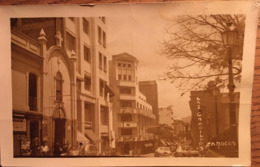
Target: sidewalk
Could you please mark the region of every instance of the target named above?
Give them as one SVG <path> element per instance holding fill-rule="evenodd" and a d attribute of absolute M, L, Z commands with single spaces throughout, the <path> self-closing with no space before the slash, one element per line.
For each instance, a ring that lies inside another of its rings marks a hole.
<path fill-rule="evenodd" d="M 140 157 L 154 157 L 154 153 L 149 153 L 147 154 L 141 154 Z"/>

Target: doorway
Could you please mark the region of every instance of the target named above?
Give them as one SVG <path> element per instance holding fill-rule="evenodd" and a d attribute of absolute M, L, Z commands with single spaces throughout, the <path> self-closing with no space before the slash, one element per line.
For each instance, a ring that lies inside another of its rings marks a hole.
<path fill-rule="evenodd" d="M 65 119 L 61 119 L 57 118 L 59 119 L 55 119 L 55 132 L 54 132 L 55 134 L 54 143 L 58 143 L 62 145 L 64 144 L 65 134 Z"/>
<path fill-rule="evenodd" d="M 39 138 L 39 125 L 38 121 L 32 121 L 34 122 L 30 122 L 30 137 L 31 141 L 37 137 Z"/>

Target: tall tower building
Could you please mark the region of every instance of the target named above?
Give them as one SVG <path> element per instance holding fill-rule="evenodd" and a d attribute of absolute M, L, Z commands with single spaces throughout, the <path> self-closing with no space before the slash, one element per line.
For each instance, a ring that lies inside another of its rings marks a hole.
<path fill-rule="evenodd" d="M 110 63 L 110 84 L 115 94 L 113 98 L 113 117 L 114 121 L 113 128 L 115 130 L 116 140 L 116 146 L 118 150 L 123 154 L 129 154 L 131 150 L 138 150 L 142 153 L 153 149 L 152 140 L 153 142 L 153 135 L 146 132 L 147 128 L 153 124 L 155 117 L 152 106 L 147 102 L 147 98 L 144 94 L 139 91 L 139 84 L 137 75 L 138 71 L 138 60 L 133 56 L 127 53 L 121 53 L 123 54 L 113 55 L 112 60 Z M 144 148 L 148 146 L 151 148 Z"/>

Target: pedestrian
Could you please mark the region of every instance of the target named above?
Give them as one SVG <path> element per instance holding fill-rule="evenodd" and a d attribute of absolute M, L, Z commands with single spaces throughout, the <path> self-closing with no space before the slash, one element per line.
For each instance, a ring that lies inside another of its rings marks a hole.
<path fill-rule="evenodd" d="M 41 147 L 41 155 L 43 156 L 47 156 L 49 151 L 49 148 L 46 141 L 44 141 L 42 146 Z"/>
<path fill-rule="evenodd" d="M 84 156 L 85 154 L 85 147 L 81 141 L 79 144 L 79 156 Z"/>
<path fill-rule="evenodd" d="M 40 142 L 38 138 L 39 137 L 35 137 L 32 141 L 32 145 L 31 148 L 32 152 L 31 155 L 34 156 L 39 156 L 40 154 L 40 143 L 38 142 Z"/>
<path fill-rule="evenodd" d="M 54 155 L 56 156 L 60 156 L 60 155 L 63 151 L 62 147 L 59 142 L 56 142 L 54 148 Z"/>

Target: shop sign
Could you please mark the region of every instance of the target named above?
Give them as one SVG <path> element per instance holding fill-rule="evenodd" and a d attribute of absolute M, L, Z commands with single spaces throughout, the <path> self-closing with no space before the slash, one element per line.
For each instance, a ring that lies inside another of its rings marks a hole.
<path fill-rule="evenodd" d="M 26 130 L 26 119 L 14 119 L 13 122 L 13 131 L 21 132 L 25 132 Z"/>
<path fill-rule="evenodd" d="M 203 128 L 203 124 L 202 113 L 200 103 L 200 97 L 197 97 L 196 99 L 197 111 L 197 115 L 196 113 L 197 118 L 197 122 L 199 134 L 199 141 L 198 146 L 199 144 L 199 150 L 202 151 L 204 150 L 204 139 Z"/>

